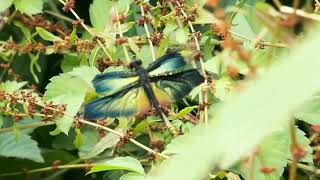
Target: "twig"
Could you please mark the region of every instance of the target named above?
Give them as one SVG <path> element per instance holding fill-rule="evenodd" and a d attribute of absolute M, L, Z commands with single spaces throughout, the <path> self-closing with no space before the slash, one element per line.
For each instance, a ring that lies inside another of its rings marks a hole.
<path fill-rule="evenodd" d="M 148 40 L 149 43 L 152 56 L 152 60 L 155 61 L 156 59 L 154 50 L 153 45 L 153 44 L 150 38 L 151 38 L 147 23 L 146 22 L 145 20 L 144 22 L 144 26 Z M 145 17 L 144 9 L 142 4 L 140 5 L 141 13 L 142 17 Z"/>
<path fill-rule="evenodd" d="M 204 86 L 207 86 L 208 82 L 207 76 L 205 70 L 204 62 L 202 57 L 199 58 L 201 68 L 202 76 L 204 76 L 204 85 L 201 91 L 202 95 L 199 95 L 199 100 L 204 106 L 204 120 L 205 124 L 208 124 L 208 105 L 207 107 L 208 99 L 208 94 L 206 89 Z M 188 24 L 193 36 L 195 44 L 196 44 L 197 51 L 201 51 L 199 43 L 199 40 L 195 34 L 195 30 L 191 22 L 191 21 L 188 20 Z M 181 12 L 185 18 L 189 18 L 188 17 L 183 8 L 181 8 Z M 182 5 L 178 2 L 180 1 L 176 1 L 179 6 L 181 6 Z M 203 98 L 205 99 L 202 99 Z"/>
<path fill-rule="evenodd" d="M 304 170 L 317 174 L 320 174 L 320 169 L 318 169 L 312 166 L 300 163 L 296 163 L 297 167 Z M 291 165 L 292 165 L 293 161 L 289 160 L 288 159 L 288 164 Z"/>
<path fill-rule="evenodd" d="M 91 35 L 94 36 L 96 36 L 96 34 L 88 28 L 89 27 L 85 24 L 84 23 L 82 20 L 75 11 L 71 8 L 70 11 L 80 23 L 83 28 Z M 97 39 L 98 44 L 99 44 L 105 53 L 111 61 L 113 60 L 111 55 L 110 54 L 99 39 Z M 66 4 L 66 2 L 62 0 L 60 0 L 58 1 L 64 5 Z"/>
<path fill-rule="evenodd" d="M 49 14 L 58 18 L 66 21 L 72 23 L 74 22 L 74 20 L 68 17 L 58 13 L 48 10 L 44 10 L 43 12 Z"/>
<path fill-rule="evenodd" d="M 123 38 L 123 33 L 121 27 L 121 22 L 120 24 L 118 9 L 117 9 L 115 1 L 114 2 L 114 7 L 116 18 L 116 20 L 119 32 L 120 37 Z M 130 62 L 130 57 L 129 59 L 128 51 L 126 47 L 125 43 L 122 44 L 123 49 L 127 62 Z"/>
<path fill-rule="evenodd" d="M 59 16 L 64 16 L 62 15 L 61 15 L 60 11 L 57 6 L 55 2 L 53 1 L 48 1 L 48 5 L 52 11 L 49 11 L 53 13 L 53 14 L 57 14 Z M 63 21 L 61 23 L 64 28 L 67 28 L 67 24 Z M 63 19 L 67 21 L 69 20 Z M 45 9 L 44 12 L 46 11 Z M 65 18 L 67 18 L 66 16 Z"/>
<path fill-rule="evenodd" d="M 52 166 L 48 167 L 41 168 L 30 170 L 17 172 L 9 173 L 4 173 L 0 174 L 0 177 L 9 176 L 13 176 L 26 174 L 39 173 L 39 172 L 52 171 L 58 169 L 79 169 L 92 167 L 97 164 L 70 164 L 66 165 L 61 165 L 53 167 Z"/>
<path fill-rule="evenodd" d="M 295 120 L 293 118 L 290 122 L 290 128 L 291 144 L 291 153 L 292 151 L 292 150 L 296 148 L 298 145 L 296 134 Z M 290 164 L 289 180 L 295 180 L 296 178 L 297 165 L 297 161 L 298 161 L 294 154 L 293 153 L 292 160 L 293 158 L 291 165 Z"/>
<path fill-rule="evenodd" d="M 81 123 L 86 124 L 91 126 L 100 128 L 118 136 L 123 137 L 123 134 L 119 132 L 105 126 L 99 125 L 99 124 L 84 120 L 85 119 L 76 119 Z M 168 160 L 169 156 L 162 154 L 146 146 L 135 140 L 131 138 L 130 137 L 129 141 L 151 153 L 155 155 L 157 155 Z M 74 120 L 74 117 L 65 112 L 63 112 L 63 114 Z M 53 111 L 61 112 L 60 111 L 60 110 L 54 108 L 50 108 L 46 107 L 49 109 Z"/>
<path fill-rule="evenodd" d="M 130 137 L 129 141 L 142 148 L 151 153 L 155 155 L 157 155 L 165 159 L 167 159 L 170 157 L 168 156 L 155 151 L 152 149 L 131 138 Z M 103 129 L 109 132 L 119 136 L 121 137 L 124 135 L 114 130 L 104 126 L 91 122 L 81 119 L 78 121 L 81 122 L 81 123 L 96 127 Z"/>
<path fill-rule="evenodd" d="M 262 42 L 264 41 L 257 43 L 265 46 L 275 47 L 282 48 L 289 48 L 289 45 L 287 44 L 282 43 L 266 42 Z M 253 41 L 253 40 L 249 38 L 234 32 L 230 31 L 229 32 L 229 33 L 235 36 L 236 36 L 241 39 L 249 41 Z"/>
<path fill-rule="evenodd" d="M 276 6 L 279 10 L 282 5 L 280 1 L 281 0 L 273 0 L 273 2 Z"/>
<path fill-rule="evenodd" d="M 314 20 L 316 21 L 320 21 L 320 16 L 315 14 L 308 13 L 302 10 L 298 9 L 295 12 L 295 9 L 291 7 L 286 6 L 282 6 L 279 8 L 280 12 L 288 14 L 295 14 L 301 17 Z"/>
<path fill-rule="evenodd" d="M 51 121 L 48 122 L 41 122 L 33 123 L 22 125 L 16 125 L 15 128 L 21 129 L 34 128 L 45 126 L 52 125 L 55 123 Z M 0 134 L 2 133 L 9 132 L 15 129 L 14 128 L 14 127 L 10 127 L 8 128 L 1 128 L 0 130 Z"/>

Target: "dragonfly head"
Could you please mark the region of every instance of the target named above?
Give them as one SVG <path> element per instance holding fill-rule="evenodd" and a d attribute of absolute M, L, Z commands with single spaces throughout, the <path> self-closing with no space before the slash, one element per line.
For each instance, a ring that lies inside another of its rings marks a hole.
<path fill-rule="evenodd" d="M 130 63 L 130 68 L 135 69 L 139 68 L 142 64 L 142 61 L 140 60 L 135 60 Z"/>

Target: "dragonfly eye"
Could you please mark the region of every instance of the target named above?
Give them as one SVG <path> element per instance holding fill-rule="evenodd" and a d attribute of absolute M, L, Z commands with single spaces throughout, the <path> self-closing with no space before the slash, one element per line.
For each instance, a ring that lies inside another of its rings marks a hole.
<path fill-rule="evenodd" d="M 130 68 L 137 68 L 138 67 L 143 63 L 139 60 L 135 60 L 130 63 Z"/>

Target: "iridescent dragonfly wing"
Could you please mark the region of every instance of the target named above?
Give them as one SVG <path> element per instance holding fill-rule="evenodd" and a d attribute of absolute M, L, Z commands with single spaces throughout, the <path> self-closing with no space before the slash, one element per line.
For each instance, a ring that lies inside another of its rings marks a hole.
<path fill-rule="evenodd" d="M 152 107 L 146 94 L 142 87 L 141 87 L 138 82 L 133 83 L 126 88 L 119 91 L 111 95 L 106 96 L 92 101 L 85 106 L 85 119 L 95 119 L 109 117 L 115 118 L 122 117 L 128 117 L 147 113 Z"/>
<path fill-rule="evenodd" d="M 183 69 L 186 64 L 185 60 L 184 59 L 181 55 L 181 54 L 176 51 L 169 53 L 161 57 L 149 65 L 146 70 L 147 70 L 150 76 L 156 76 L 169 73 L 176 72 L 183 70 Z"/>
<path fill-rule="evenodd" d="M 175 101 L 176 101 L 188 95 L 192 90 L 192 89 L 201 84 L 204 80 L 203 76 L 195 69 L 191 69 L 189 70 L 180 72 L 175 74 L 152 77 L 150 79 L 153 92 L 157 100 L 160 105 L 169 105 Z"/>
<path fill-rule="evenodd" d="M 137 81 L 138 81 L 139 77 L 138 77 L 136 72 L 130 71 L 116 71 L 114 72 L 109 72 L 97 75 L 92 81 L 94 86 L 97 93 L 104 95 L 108 95 L 116 92 Z"/>

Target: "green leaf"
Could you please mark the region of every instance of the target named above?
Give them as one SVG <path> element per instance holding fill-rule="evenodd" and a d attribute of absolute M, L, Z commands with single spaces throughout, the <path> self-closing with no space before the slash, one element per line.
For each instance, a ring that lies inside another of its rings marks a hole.
<path fill-rule="evenodd" d="M 240 13 L 237 13 L 237 14 L 233 20 L 233 25 L 230 30 L 232 33 L 241 34 L 241 36 L 242 36 L 248 39 L 253 39 L 257 36 L 253 31 L 250 25 L 244 15 Z"/>
<path fill-rule="evenodd" d="M 303 162 L 312 163 L 313 165 L 313 154 L 312 156 L 313 151 L 310 145 L 310 143 L 309 139 L 305 136 L 306 134 L 301 130 L 297 128 L 296 127 L 296 132 L 297 140 L 298 144 L 307 151 L 307 155 L 298 161 Z"/>
<path fill-rule="evenodd" d="M 192 107 L 187 107 L 181 110 L 180 110 L 178 114 L 176 114 L 175 118 L 177 119 L 181 119 L 182 118 L 186 115 L 188 114 L 196 108 L 199 106 L 190 106 Z"/>
<path fill-rule="evenodd" d="M 36 54 L 38 55 L 29 54 L 30 60 L 31 60 L 29 68 L 30 72 L 34 79 L 36 83 L 39 83 L 39 80 L 34 70 L 35 66 L 37 69 L 37 71 L 38 69 L 40 73 L 41 69 L 42 68 L 40 68 L 38 63 L 37 62 L 39 59 L 39 54 L 41 53 Z"/>
<path fill-rule="evenodd" d="M 87 174 L 89 174 L 102 171 L 113 170 L 125 170 L 135 172 L 141 174 L 145 174 L 144 170 L 142 166 L 138 160 L 132 157 L 128 156 L 124 157 L 117 157 L 111 160 L 106 161 L 102 163 L 99 163 L 93 167 L 91 169 Z"/>
<path fill-rule="evenodd" d="M 122 13 L 126 11 L 130 8 L 130 4 L 132 4 L 133 0 L 119 0 L 116 6 L 119 13 Z"/>
<path fill-rule="evenodd" d="M 220 74 L 221 58 L 217 58 L 217 56 L 214 57 L 210 59 L 205 62 L 205 66 L 206 70 L 211 71 L 209 72 L 215 73 L 219 75 L 220 75 Z"/>
<path fill-rule="evenodd" d="M 0 83 L 0 90 L 5 91 L 11 93 L 20 89 L 28 83 L 26 82 L 21 82 L 11 81 L 8 81 Z"/>
<path fill-rule="evenodd" d="M 70 44 L 73 45 L 77 38 L 77 28 L 73 28 L 73 30 L 70 35 Z"/>
<path fill-rule="evenodd" d="M 151 125 L 161 121 L 158 117 L 150 116 L 148 117 L 146 117 L 148 118 L 142 121 L 138 124 L 135 126 L 134 131 L 133 131 L 135 135 L 139 133 L 141 133 L 146 132 L 147 126 L 147 125 Z"/>
<path fill-rule="evenodd" d="M 24 13 L 31 16 L 31 15 L 35 14 L 40 13 L 42 12 L 43 4 L 43 0 L 14 0 L 14 2 L 15 8 L 23 13 Z"/>
<path fill-rule="evenodd" d="M 138 173 L 132 172 L 125 174 L 121 176 L 119 180 L 141 180 L 146 179 L 146 177 Z"/>
<path fill-rule="evenodd" d="M 169 43 L 169 39 L 167 38 L 165 38 L 161 40 L 157 49 L 157 57 L 160 57 L 166 54 L 168 47 Z"/>
<path fill-rule="evenodd" d="M 36 27 L 36 30 L 40 37 L 45 40 L 54 42 L 55 41 L 62 41 L 62 39 L 60 37 L 56 36 L 50 32 L 49 32 L 43 28 L 39 27 Z"/>
<path fill-rule="evenodd" d="M 70 75 L 78 77 L 87 83 L 87 85 L 93 88 L 92 81 L 96 75 L 100 73 L 98 69 L 95 67 L 82 66 L 80 67 L 72 69 L 74 70 L 70 72 L 67 74 L 71 74 Z"/>
<path fill-rule="evenodd" d="M 134 38 L 128 38 L 128 43 L 130 48 L 135 54 L 137 57 L 139 55 L 140 49 L 139 47 L 135 42 Z"/>
<path fill-rule="evenodd" d="M 119 141 L 120 140 L 119 136 L 110 133 L 106 135 L 96 144 L 95 145 L 90 152 L 90 153 L 83 157 L 84 159 L 88 159 L 94 157 L 98 155 L 108 148 L 115 146 Z"/>
<path fill-rule="evenodd" d="M 32 138 L 28 135 L 23 133 L 22 132 L 18 142 L 17 140 L 16 142 L 16 136 L 14 132 L 12 132 L 8 133 L 0 134 L 0 155 L 2 156 L 9 157 L 13 157 L 32 160 L 33 161 L 41 163 L 45 161 L 41 155 L 40 150 L 37 145 L 37 142 L 31 139 Z"/>
<path fill-rule="evenodd" d="M 61 132 L 57 127 L 56 129 L 48 133 L 52 136 L 56 136 L 60 134 Z"/>
<path fill-rule="evenodd" d="M 80 59 L 78 55 L 74 54 L 65 54 L 61 64 L 61 68 L 63 72 L 68 72 L 73 70 L 73 68 L 80 66 Z"/>
<path fill-rule="evenodd" d="M 121 31 L 123 33 L 124 33 L 130 30 L 135 24 L 134 22 L 127 22 L 129 23 L 124 23 L 120 25 Z M 120 34 L 120 31 L 118 26 L 115 25 L 108 28 L 111 28 L 107 30 L 105 34 L 108 35 L 106 34 L 110 34 L 110 33 L 115 35 L 116 34 Z"/>
<path fill-rule="evenodd" d="M 188 28 L 182 28 L 184 29 L 179 28 L 178 31 L 177 29 L 175 35 L 177 36 L 175 37 L 176 41 L 180 44 L 185 44 L 189 38 L 189 32 Z"/>
<path fill-rule="evenodd" d="M 320 99 L 316 97 L 315 97 L 311 99 L 302 104 L 297 110 L 295 114 L 295 117 L 300 120 L 304 121 L 312 125 L 319 125 L 320 123 Z"/>
<path fill-rule="evenodd" d="M 9 8 L 12 4 L 14 0 L 1 0 L 0 3 L 0 12 L 2 12 Z"/>
<path fill-rule="evenodd" d="M 209 11 L 204 9 L 205 8 L 199 8 L 198 13 L 198 17 L 193 24 L 213 24 L 218 22 L 217 18 L 210 12 Z"/>
<path fill-rule="evenodd" d="M 221 100 L 225 100 L 230 93 L 230 90 L 233 84 L 233 81 L 228 77 L 224 77 L 220 79 L 215 82 L 215 97 L 219 98 Z"/>
<path fill-rule="evenodd" d="M 288 131 L 279 131 L 273 133 L 269 136 L 264 139 L 259 145 L 257 156 L 254 157 L 254 168 L 253 166 L 254 172 L 253 179 L 266 180 L 278 180 L 282 174 L 284 170 L 284 168 L 287 164 L 287 159 L 289 155 L 289 135 Z M 242 171 L 243 176 L 247 179 L 250 175 L 250 168 L 243 166 Z M 265 167 L 266 168 L 275 168 L 274 172 L 268 173 L 264 173 L 260 170 Z M 240 163 L 243 165 L 245 163 Z"/>
<path fill-rule="evenodd" d="M 146 45 L 144 45 L 140 48 L 140 52 L 138 58 L 139 59 L 143 62 L 143 66 L 145 67 L 146 66 L 150 63 L 152 62 L 152 57 L 151 53 L 150 46 Z"/>
<path fill-rule="evenodd" d="M 75 136 L 76 136 L 74 131 L 70 131 L 68 135 L 61 133 L 59 135 L 55 136 L 52 142 L 52 147 L 55 149 L 73 151 L 71 150 L 76 150 L 76 148 L 74 144 Z"/>
<path fill-rule="evenodd" d="M 26 27 L 21 23 L 23 22 L 18 21 L 14 21 L 14 25 L 20 28 L 20 29 L 25 37 L 29 40 L 31 40 L 32 37 L 30 29 Z"/>
<path fill-rule="evenodd" d="M 100 46 L 96 46 L 92 51 L 90 54 L 89 61 L 89 65 L 92 67 L 94 67 L 96 63 L 95 64 L 97 57 L 98 59 L 99 52 L 101 49 L 101 47 Z"/>
<path fill-rule="evenodd" d="M 0 114 L 0 127 L 1 129 L 4 123 L 4 119 L 1 113 Z"/>
<path fill-rule="evenodd" d="M 74 143 L 75 147 L 78 149 L 82 146 L 83 142 L 83 134 L 82 134 L 80 129 L 79 128 L 75 128 L 76 138 L 75 136 Z"/>
<path fill-rule="evenodd" d="M 44 100 L 51 101 L 55 104 L 66 104 L 66 113 L 71 116 L 74 116 L 79 110 L 84 100 L 86 93 L 91 90 L 92 92 L 92 88 L 85 80 L 81 79 L 81 77 L 86 78 L 91 74 L 85 74 L 89 72 L 84 72 L 82 73 L 80 78 L 78 69 L 69 73 L 65 73 L 54 77 L 50 79 L 51 81 L 46 88 L 47 90 L 44 95 Z M 59 129 L 67 135 L 74 119 L 66 115 L 56 120 L 56 124 Z"/>
<path fill-rule="evenodd" d="M 167 23 L 165 26 L 164 30 L 163 31 L 164 35 L 167 37 L 178 28 L 177 24 L 175 23 Z"/>
<path fill-rule="evenodd" d="M 111 10 L 113 6 L 113 5 L 112 1 L 106 0 L 94 0 L 89 9 L 90 17 L 91 22 L 94 28 L 99 31 L 103 32 L 107 24 L 108 25 L 109 25 L 112 19 Z"/>
<path fill-rule="evenodd" d="M 97 132 L 94 128 L 86 128 L 88 129 L 84 129 L 83 134 L 83 144 L 84 145 L 80 146 L 78 153 L 79 157 L 84 158 L 93 148 L 98 142 L 100 138 Z"/>
<path fill-rule="evenodd" d="M 186 3 L 191 6 L 193 6 L 200 7 L 200 8 L 204 6 L 206 1 L 207 0 L 187 0 Z"/>

